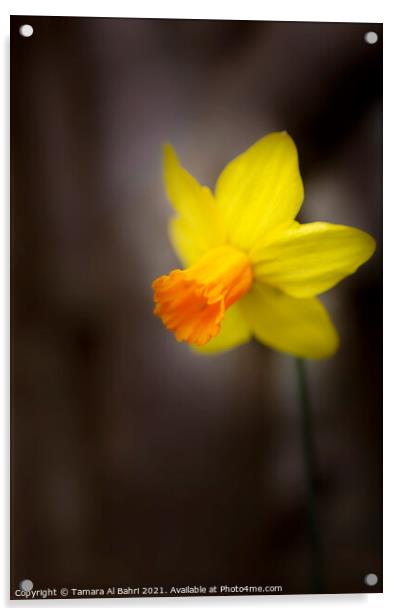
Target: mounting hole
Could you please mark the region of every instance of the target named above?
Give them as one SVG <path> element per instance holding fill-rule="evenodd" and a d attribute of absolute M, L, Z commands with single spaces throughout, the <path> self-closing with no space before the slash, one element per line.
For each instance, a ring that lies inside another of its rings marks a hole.
<path fill-rule="evenodd" d="M 19 584 L 19 586 L 20 590 L 21 590 L 29 592 L 33 589 L 33 584 L 32 580 L 28 579 L 23 579 Z"/>
<path fill-rule="evenodd" d="M 378 577 L 377 575 L 373 573 L 370 573 L 366 575 L 364 579 L 365 584 L 369 586 L 374 586 L 376 585 L 378 581 Z"/>
<path fill-rule="evenodd" d="M 378 39 L 378 35 L 377 33 L 373 31 L 368 31 L 370 32 L 365 33 L 364 38 L 365 42 L 371 45 L 377 43 Z"/>
<path fill-rule="evenodd" d="M 25 25 L 21 25 L 19 29 L 19 32 L 22 37 L 31 37 L 33 33 L 33 28 L 32 26 L 28 24 L 23 24 Z"/>

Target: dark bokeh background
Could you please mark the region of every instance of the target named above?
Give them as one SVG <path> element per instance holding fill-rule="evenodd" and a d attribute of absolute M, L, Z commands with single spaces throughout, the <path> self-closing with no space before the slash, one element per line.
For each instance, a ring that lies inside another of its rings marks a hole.
<path fill-rule="evenodd" d="M 269 131 L 287 129 L 297 143 L 306 192 L 301 221 L 324 220 L 361 227 L 376 237 L 379 251 L 367 265 L 324 297 L 343 340 L 335 358 L 308 364 L 319 467 L 317 486 L 328 592 L 381 591 L 381 584 L 369 590 L 363 576 L 374 571 L 382 580 L 381 559 L 381 302 L 381 129 L 382 27 L 374 24 L 273 23 L 256 22 L 13 17 L 11 21 L 12 169 L 12 590 L 25 577 L 33 580 L 36 588 L 54 586 L 230 584 L 281 584 L 286 593 L 310 592 L 305 516 L 305 494 L 295 373 L 292 359 L 253 343 L 218 357 L 197 357 L 184 345 L 178 345 L 152 313 L 151 279 L 178 265 L 168 241 L 166 223 L 172 212 L 166 201 L 161 176 L 161 142 L 171 141 L 184 163 L 200 181 L 212 186 L 225 163 Z M 17 32 L 23 22 L 34 26 L 34 36 L 23 39 Z M 362 37 L 370 29 L 381 36 L 377 45 L 367 45 Z"/>

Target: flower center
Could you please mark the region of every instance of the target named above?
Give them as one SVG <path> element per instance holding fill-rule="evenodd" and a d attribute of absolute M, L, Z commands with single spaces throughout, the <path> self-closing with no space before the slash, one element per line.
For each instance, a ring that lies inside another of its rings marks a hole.
<path fill-rule="evenodd" d="M 218 334 L 225 311 L 235 302 L 239 300 L 251 287 L 253 276 L 250 261 L 246 254 L 230 246 L 224 245 L 211 250 L 192 266 L 184 270 L 172 270 L 169 274 L 157 278 L 153 283 L 155 307 L 154 312 L 168 329 L 174 332 L 177 340 L 203 346 Z"/>

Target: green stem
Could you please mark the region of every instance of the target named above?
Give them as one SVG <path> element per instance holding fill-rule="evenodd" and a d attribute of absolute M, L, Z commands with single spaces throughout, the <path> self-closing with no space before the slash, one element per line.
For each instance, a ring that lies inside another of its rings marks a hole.
<path fill-rule="evenodd" d="M 322 593 L 324 589 L 323 586 L 322 555 L 315 490 L 316 462 L 313 436 L 311 411 L 305 364 L 303 359 L 295 358 L 296 363 L 300 403 L 301 417 L 302 442 L 305 468 L 307 496 L 307 520 L 308 534 L 311 562 L 311 566 L 312 588 L 314 593 Z"/>

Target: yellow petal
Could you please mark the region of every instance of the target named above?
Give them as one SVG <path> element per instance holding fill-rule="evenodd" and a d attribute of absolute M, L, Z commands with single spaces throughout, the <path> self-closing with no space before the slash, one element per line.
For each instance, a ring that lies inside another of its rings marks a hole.
<path fill-rule="evenodd" d="M 251 331 L 240 310 L 239 303 L 230 307 L 227 311 L 222 322 L 221 329 L 218 335 L 205 345 L 201 346 L 192 345 L 192 349 L 202 354 L 214 354 L 226 351 L 234 347 L 246 343 L 251 337 Z"/>
<path fill-rule="evenodd" d="M 245 250 L 250 249 L 258 239 L 277 227 L 293 220 L 300 209 L 303 199 L 303 185 L 299 170 L 296 146 L 290 136 L 285 132 L 276 132 L 268 135 L 257 142 L 246 151 L 230 162 L 222 172 L 217 182 L 215 193 L 216 200 L 221 209 L 221 213 L 227 230 L 228 240 L 236 247 Z"/>
<path fill-rule="evenodd" d="M 375 241 L 371 236 L 360 230 L 351 227 L 320 222 L 310 224 L 294 225 L 281 231 L 269 244 L 260 245 L 253 250 L 250 255 L 254 266 L 254 273 L 256 278 L 265 283 L 274 286 L 295 297 L 312 297 L 329 289 L 347 276 L 355 272 L 359 266 L 369 259 L 375 250 Z"/>
<path fill-rule="evenodd" d="M 338 335 L 324 306 L 315 298 L 300 299 L 291 297 L 278 290 L 260 283 L 256 282 L 251 289 L 240 301 L 239 305 L 249 325 L 255 336 L 260 342 L 277 350 L 288 353 L 298 357 L 313 359 L 320 359 L 333 355 L 338 348 Z"/>
<path fill-rule="evenodd" d="M 185 265 L 191 265 L 208 250 L 225 242 L 225 235 L 215 201 L 209 189 L 200 185 L 180 164 L 175 152 L 170 145 L 164 145 L 164 180 L 168 198 L 179 216 L 171 221 L 169 229 L 171 240 L 177 254 Z"/>

